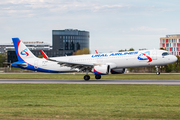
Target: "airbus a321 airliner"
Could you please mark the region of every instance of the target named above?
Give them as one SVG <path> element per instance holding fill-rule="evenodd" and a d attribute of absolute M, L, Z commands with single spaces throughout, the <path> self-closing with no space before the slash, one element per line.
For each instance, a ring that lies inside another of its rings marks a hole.
<path fill-rule="evenodd" d="M 83 55 L 70 56 L 56 57 L 50 57 L 52 58 L 47 57 L 45 53 L 42 51 L 44 58 L 37 58 L 23 43 L 19 38 L 12 38 L 17 56 L 18 60 L 18 62 L 14 62 L 11 66 L 30 70 L 42 72 L 57 73 L 73 72 L 80 71 L 85 71 L 86 75 L 84 76 L 84 80 L 88 81 L 91 77 L 87 74 L 92 71 L 95 75 L 96 80 L 97 79 L 101 79 L 101 75 L 116 74 L 122 74 L 125 72 L 126 68 L 143 67 L 154 66 L 160 66 L 169 64 L 173 63 L 177 61 L 177 57 L 173 55 L 170 55 L 167 51 L 161 50 L 149 50 L 139 51 L 119 52 L 107 53 Z M 157 74 L 159 75 L 160 73 L 157 68 Z"/>

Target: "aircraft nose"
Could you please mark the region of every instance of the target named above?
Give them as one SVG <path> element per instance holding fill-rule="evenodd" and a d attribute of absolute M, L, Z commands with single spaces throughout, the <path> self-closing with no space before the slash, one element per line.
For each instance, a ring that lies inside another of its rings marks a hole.
<path fill-rule="evenodd" d="M 171 62 L 176 62 L 177 61 L 177 57 L 176 56 L 172 56 L 171 60 L 173 61 Z"/>

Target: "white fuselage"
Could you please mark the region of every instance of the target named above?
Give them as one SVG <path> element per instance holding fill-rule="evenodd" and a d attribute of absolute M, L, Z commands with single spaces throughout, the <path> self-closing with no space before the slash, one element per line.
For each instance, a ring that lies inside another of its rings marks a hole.
<path fill-rule="evenodd" d="M 159 66 L 163 65 L 170 64 L 176 61 L 177 59 L 174 55 L 170 55 L 162 56 L 162 52 L 163 53 L 168 51 L 160 50 L 145 50 L 145 51 L 141 51 L 133 52 L 135 51 L 123 52 L 106 53 L 98 54 L 80 55 L 74 56 L 54 57 L 51 59 L 55 60 L 60 61 L 77 63 L 86 64 L 90 63 L 96 65 L 102 65 L 106 64 L 107 65 L 111 65 L 111 68 L 125 68 L 142 67 L 155 66 Z M 59 65 L 58 62 L 50 61 L 43 58 L 44 59 L 38 58 L 30 58 L 25 61 L 28 65 L 33 65 L 29 68 L 31 68 L 31 70 L 35 70 L 45 72 L 70 72 L 78 70 L 76 69 L 72 69 L 71 67 L 67 67 L 62 65 Z M 148 51 L 147 57 L 146 55 L 143 55 L 143 53 L 147 53 L 146 51 Z M 28 69 L 28 66 L 24 67 L 24 68 Z"/>

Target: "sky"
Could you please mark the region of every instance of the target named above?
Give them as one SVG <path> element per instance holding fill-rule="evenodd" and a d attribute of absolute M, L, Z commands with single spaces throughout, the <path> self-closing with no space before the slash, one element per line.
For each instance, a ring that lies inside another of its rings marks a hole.
<path fill-rule="evenodd" d="M 43 41 L 52 44 L 52 30 L 76 29 L 81 30 L 90 31 L 90 47 L 91 53 L 95 53 L 95 49 L 99 52 L 116 52 L 122 49 L 128 49 L 133 48 L 137 50 L 144 48 L 149 49 L 159 49 L 160 38 L 170 34 L 180 34 L 180 1 L 178 0 L 0 0 L 0 44 L 12 42 L 11 38 L 15 37 L 19 37 L 23 41 Z"/>

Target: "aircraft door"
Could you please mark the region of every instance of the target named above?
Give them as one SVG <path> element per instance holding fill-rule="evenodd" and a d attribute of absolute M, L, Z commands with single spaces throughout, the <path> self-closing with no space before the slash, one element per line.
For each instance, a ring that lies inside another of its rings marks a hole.
<path fill-rule="evenodd" d="M 34 63 L 34 68 L 37 69 L 38 69 L 38 60 L 35 60 Z"/>
<path fill-rule="evenodd" d="M 153 50 L 155 51 L 152 51 L 152 60 L 157 60 L 157 51 Z"/>

